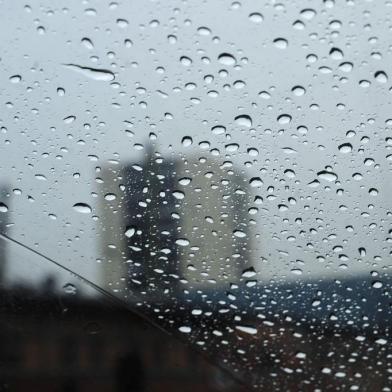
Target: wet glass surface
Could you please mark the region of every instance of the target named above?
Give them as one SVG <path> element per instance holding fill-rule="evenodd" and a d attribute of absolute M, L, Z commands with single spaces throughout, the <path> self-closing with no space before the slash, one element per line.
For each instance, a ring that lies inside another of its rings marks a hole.
<path fill-rule="evenodd" d="M 371 1 L 213 1 L 203 2 L 177 1 L 73 1 L 0 2 L 0 14 L 6 16 L 0 28 L 4 43 L 0 60 L 1 100 L 0 126 L 1 162 L 0 222 L 3 240 L 43 261 L 33 268 L 24 261 L 2 254 L 1 276 L 8 291 L 21 284 L 37 291 L 50 278 L 53 296 L 73 291 L 72 282 L 63 282 L 62 270 L 85 281 L 79 296 L 99 301 L 98 294 L 109 297 L 180 339 L 252 389 L 273 391 L 390 390 L 391 254 L 391 200 L 392 125 L 389 73 L 390 52 L 389 37 L 392 3 Z"/>

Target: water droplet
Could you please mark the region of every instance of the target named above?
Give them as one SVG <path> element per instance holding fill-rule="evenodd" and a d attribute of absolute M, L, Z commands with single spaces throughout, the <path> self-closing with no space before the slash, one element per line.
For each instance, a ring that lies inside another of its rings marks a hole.
<path fill-rule="evenodd" d="M 352 150 L 352 145 L 349 143 L 345 143 L 340 145 L 339 146 L 338 148 L 341 153 L 346 154 L 351 152 Z"/>
<path fill-rule="evenodd" d="M 116 22 L 119 27 L 124 29 L 125 28 L 128 26 L 129 22 L 125 19 L 117 19 L 117 21 Z"/>
<path fill-rule="evenodd" d="M 14 75 L 9 78 L 9 79 L 11 83 L 19 83 L 22 79 L 23 78 L 19 75 Z"/>
<path fill-rule="evenodd" d="M 297 85 L 298 86 L 294 86 L 292 89 L 293 94 L 297 96 L 302 96 L 304 95 L 306 91 L 304 87 Z"/>
<path fill-rule="evenodd" d="M 86 48 L 90 50 L 94 49 L 94 46 L 91 40 L 90 39 L 85 37 L 85 38 L 82 39 L 81 42 Z"/>
<path fill-rule="evenodd" d="M 378 289 L 383 287 L 383 285 L 381 281 L 375 281 L 373 282 L 372 283 L 372 287 Z"/>
<path fill-rule="evenodd" d="M 330 57 L 334 60 L 342 60 L 344 56 L 342 50 L 338 49 L 340 48 L 332 47 L 329 53 Z"/>
<path fill-rule="evenodd" d="M 235 116 L 235 120 L 234 118 L 236 124 L 241 127 L 245 127 L 250 128 L 252 125 L 252 120 L 250 116 L 248 115 L 240 115 L 236 117 Z"/>
<path fill-rule="evenodd" d="M 191 327 L 187 326 L 182 326 L 178 328 L 180 332 L 184 333 L 188 333 L 187 334 L 191 332 L 192 331 Z"/>
<path fill-rule="evenodd" d="M 187 136 L 186 136 L 182 138 L 182 144 L 184 147 L 188 147 L 192 145 L 193 143 L 193 139 L 191 137 Z"/>
<path fill-rule="evenodd" d="M 288 124 L 291 122 L 292 118 L 290 115 L 286 114 L 281 114 L 283 115 L 279 115 L 277 119 L 278 123 L 283 125 Z"/>
<path fill-rule="evenodd" d="M 187 67 L 191 65 L 192 64 L 192 60 L 188 57 L 186 56 L 182 56 L 180 59 L 180 61 L 182 65 Z"/>
<path fill-rule="evenodd" d="M 129 238 L 133 237 L 136 232 L 136 228 L 133 226 L 128 226 L 126 229 L 125 233 L 123 234 L 128 238 Z"/>
<path fill-rule="evenodd" d="M 225 133 L 226 132 L 226 128 L 225 127 L 221 125 L 218 125 L 213 127 L 212 126 L 211 130 L 214 135 L 220 135 Z"/>
<path fill-rule="evenodd" d="M 257 334 L 258 330 L 256 328 L 248 326 L 242 326 L 239 325 L 235 326 L 236 329 L 242 332 L 253 335 Z"/>
<path fill-rule="evenodd" d="M 185 193 L 181 191 L 180 191 L 176 190 L 178 191 L 173 191 L 172 193 L 174 197 L 178 200 L 181 200 L 185 198 Z"/>
<path fill-rule="evenodd" d="M 116 197 L 116 194 L 112 193 L 107 193 L 104 197 L 104 199 L 108 201 L 112 201 L 116 199 L 117 195 Z"/>
<path fill-rule="evenodd" d="M 281 49 L 286 49 L 288 45 L 288 41 L 286 39 L 282 38 L 276 38 L 273 42 L 276 48 Z"/>
<path fill-rule="evenodd" d="M 256 276 L 256 272 L 254 268 L 253 267 L 249 267 L 251 268 L 248 268 L 243 271 L 241 276 L 244 278 L 251 278 L 255 276 Z"/>
<path fill-rule="evenodd" d="M 325 171 L 325 170 L 317 173 L 317 176 L 321 179 L 330 182 L 336 181 L 338 177 L 335 173 L 329 171 Z"/>
<path fill-rule="evenodd" d="M 91 207 L 88 204 L 84 203 L 77 203 L 73 205 L 73 207 L 77 212 L 87 214 L 87 213 L 91 213 L 92 211 Z"/>
<path fill-rule="evenodd" d="M 189 245 L 190 243 L 190 241 L 188 239 L 184 238 L 180 238 L 175 241 L 175 242 L 177 245 L 182 246 L 184 247 Z"/>
<path fill-rule="evenodd" d="M 249 20 L 254 23 L 259 24 L 264 20 L 262 19 L 264 19 L 262 14 L 255 12 L 250 14 L 249 15 Z"/>
<path fill-rule="evenodd" d="M 0 203 L 0 212 L 4 213 L 8 211 L 8 206 L 5 204 L 1 202 Z"/>
<path fill-rule="evenodd" d="M 203 36 L 207 36 L 211 34 L 211 30 L 209 28 L 205 27 L 202 26 L 197 29 L 198 34 Z"/>
<path fill-rule="evenodd" d="M 190 184 L 192 180 L 192 179 L 188 177 L 184 177 L 178 180 L 178 181 L 180 185 L 186 186 Z"/>
<path fill-rule="evenodd" d="M 70 116 L 68 116 L 63 119 L 63 121 L 67 124 L 69 124 L 75 121 L 76 119 L 76 117 L 72 115 Z"/>
<path fill-rule="evenodd" d="M 383 71 L 377 71 L 374 75 L 375 79 L 380 83 L 387 83 L 388 79 L 387 74 Z"/>
<path fill-rule="evenodd" d="M 218 56 L 218 61 L 222 64 L 226 66 L 231 66 L 235 65 L 236 61 L 235 57 L 232 55 L 228 53 L 223 53 Z"/>
<path fill-rule="evenodd" d="M 313 9 L 303 9 L 300 13 L 301 17 L 306 20 L 309 20 L 313 19 L 316 15 L 317 14 L 315 10 Z"/>
<path fill-rule="evenodd" d="M 252 188 L 253 187 L 261 187 L 263 184 L 263 182 L 261 178 L 259 177 L 254 177 L 249 180 L 249 183 Z"/>
<path fill-rule="evenodd" d="M 242 238 L 246 237 L 246 233 L 240 230 L 234 230 L 233 232 L 234 236 L 238 238 Z"/>
<path fill-rule="evenodd" d="M 114 75 L 111 71 L 103 69 L 99 69 L 87 67 L 82 66 L 74 64 L 64 64 L 65 67 L 76 72 L 81 74 L 91 79 L 98 81 L 111 81 L 115 79 Z"/>
<path fill-rule="evenodd" d="M 64 291 L 68 294 L 73 295 L 75 295 L 77 291 L 76 286 L 70 283 L 66 283 L 63 287 Z"/>

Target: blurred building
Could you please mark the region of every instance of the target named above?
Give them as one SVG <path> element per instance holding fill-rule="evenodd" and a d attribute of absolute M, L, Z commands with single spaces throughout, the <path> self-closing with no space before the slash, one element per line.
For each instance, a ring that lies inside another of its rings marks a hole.
<path fill-rule="evenodd" d="M 103 263 L 102 272 L 103 285 L 111 291 L 122 292 L 129 290 L 136 293 L 148 292 L 150 300 L 156 294 L 161 301 L 163 291 L 171 295 L 176 291 L 176 297 L 181 294 L 182 289 L 189 291 L 227 290 L 231 284 L 238 282 L 244 269 L 251 267 L 250 253 L 249 218 L 246 207 L 249 196 L 246 179 L 229 164 L 193 156 L 189 157 L 165 158 L 149 149 L 142 164 L 128 165 L 103 168 L 101 176 L 103 182 L 100 193 L 119 195 L 114 203 L 109 203 L 103 198 L 101 209 Z"/>

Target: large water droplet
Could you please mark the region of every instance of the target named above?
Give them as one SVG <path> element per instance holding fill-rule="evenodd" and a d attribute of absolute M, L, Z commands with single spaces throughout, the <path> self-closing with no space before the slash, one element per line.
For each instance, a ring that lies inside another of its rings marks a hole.
<path fill-rule="evenodd" d="M 69 69 L 79 73 L 91 79 L 98 81 L 111 81 L 115 79 L 114 75 L 111 71 L 103 69 L 99 69 L 87 67 L 82 66 L 74 64 L 64 64 L 65 67 Z"/>
<path fill-rule="evenodd" d="M 218 56 L 218 61 L 222 64 L 227 66 L 231 66 L 235 65 L 236 61 L 235 57 L 232 55 L 228 53 L 223 53 Z"/>
<path fill-rule="evenodd" d="M 238 126 L 250 128 L 252 125 L 252 120 L 250 116 L 248 115 L 240 115 L 236 117 L 235 118 L 235 122 Z"/>
<path fill-rule="evenodd" d="M 192 331 L 191 327 L 187 326 L 181 326 L 178 328 L 180 332 L 185 333 L 190 333 Z"/>
<path fill-rule="evenodd" d="M 338 148 L 340 152 L 344 154 L 348 153 L 352 151 L 352 145 L 349 143 L 345 143 L 340 145 L 339 146 Z"/>
<path fill-rule="evenodd" d="M 256 328 L 248 326 L 243 326 L 237 325 L 239 326 L 235 326 L 236 329 L 242 332 L 253 335 L 257 334 L 258 330 Z"/>
<path fill-rule="evenodd" d="M 73 207 L 77 212 L 87 214 L 87 213 L 91 213 L 92 211 L 91 207 L 88 204 L 84 203 L 77 203 L 73 205 Z"/>
<path fill-rule="evenodd" d="M 317 173 L 317 176 L 321 179 L 330 182 L 336 181 L 338 177 L 337 176 L 335 173 L 329 171 L 325 171 L 325 170 Z"/>

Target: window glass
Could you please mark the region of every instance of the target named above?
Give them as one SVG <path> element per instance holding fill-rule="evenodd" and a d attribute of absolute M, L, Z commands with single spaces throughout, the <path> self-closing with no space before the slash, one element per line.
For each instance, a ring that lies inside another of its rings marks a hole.
<path fill-rule="evenodd" d="M 7 288 L 25 285 L 41 289 L 44 281 L 58 295 L 75 291 L 73 283 L 62 285 L 62 273 L 73 274 L 84 282 L 77 295 L 92 299 L 100 295 L 109 296 L 205 355 L 246 385 L 259 390 L 390 390 L 391 250 L 391 129 L 389 63 L 391 55 L 388 41 L 392 9 L 390 1 L 210 1 L 46 1 L 25 3 L 1 1 L 3 49 L 1 56 L 0 130 L 1 160 L 0 223 L 3 241 L 40 259 L 36 267 L 2 252 L 1 278 Z M 63 361 L 75 356 L 74 336 L 64 337 Z M 96 355 L 102 350 L 97 342 Z"/>

